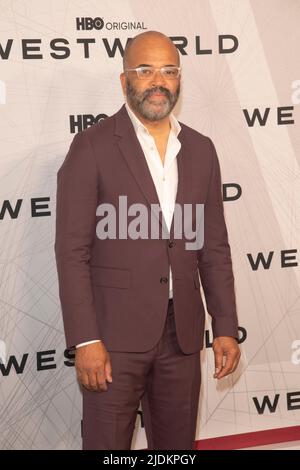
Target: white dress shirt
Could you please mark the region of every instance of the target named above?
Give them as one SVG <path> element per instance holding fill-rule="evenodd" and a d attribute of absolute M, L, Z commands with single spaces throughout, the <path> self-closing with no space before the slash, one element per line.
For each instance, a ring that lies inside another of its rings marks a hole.
<path fill-rule="evenodd" d="M 163 164 L 155 142 L 154 137 L 150 134 L 148 130 L 133 112 L 127 102 L 125 106 L 132 123 L 146 159 L 150 173 L 154 183 L 163 215 L 169 231 L 170 230 L 175 204 L 178 182 L 177 156 L 181 147 L 181 144 L 177 137 L 181 129 L 180 124 L 172 113 L 170 115 L 170 125 L 171 127 L 167 144 L 165 157 Z M 171 267 L 169 267 L 169 298 L 173 297 L 173 284 Z M 94 340 L 79 344 L 75 347 L 83 346 L 101 340 Z"/>

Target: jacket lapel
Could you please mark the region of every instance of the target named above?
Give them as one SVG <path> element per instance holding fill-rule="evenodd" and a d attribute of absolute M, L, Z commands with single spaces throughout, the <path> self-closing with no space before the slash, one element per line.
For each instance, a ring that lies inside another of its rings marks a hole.
<path fill-rule="evenodd" d="M 188 148 L 186 140 L 183 133 L 183 128 L 177 136 L 181 143 L 181 148 L 177 156 L 178 176 L 178 184 L 174 211 L 176 208 L 176 203 L 180 206 L 183 214 L 184 204 L 187 203 L 192 203 L 192 175 L 191 154 Z M 173 216 L 170 231 L 170 239 L 174 239 L 174 214 Z M 183 222 L 183 216 L 182 218 L 182 224 Z M 179 124 L 182 126 L 182 123 Z"/>
<path fill-rule="evenodd" d="M 158 195 L 141 146 L 137 137 L 131 121 L 124 104 L 115 116 L 116 122 L 115 131 L 115 135 L 121 137 L 118 141 L 118 145 L 122 154 L 125 159 L 130 170 L 147 201 L 149 205 L 153 204 L 160 206 Z M 176 203 L 182 205 L 185 200 L 190 201 L 189 194 L 191 190 L 191 168 L 190 157 L 184 137 L 183 129 L 182 128 L 177 138 L 181 141 L 181 148 L 177 156 L 178 174 L 178 185 L 176 199 Z M 166 231 L 167 230 L 164 218 L 160 211 L 159 221 Z M 173 217 L 170 233 L 172 235 L 174 227 L 174 219 Z"/>

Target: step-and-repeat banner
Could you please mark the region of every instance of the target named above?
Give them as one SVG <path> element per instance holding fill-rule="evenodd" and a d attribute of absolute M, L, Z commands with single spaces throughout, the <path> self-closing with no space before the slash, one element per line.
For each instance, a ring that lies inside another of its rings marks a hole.
<path fill-rule="evenodd" d="M 180 121 L 211 137 L 216 146 L 222 171 L 224 203 L 234 268 L 242 357 L 238 370 L 231 376 L 217 383 L 213 378 L 214 362 L 210 324 L 208 318 L 204 349 L 201 354 L 203 382 L 196 438 L 200 439 L 294 426 L 300 422 L 300 287 L 299 255 L 300 221 L 300 66 L 299 55 L 300 33 L 300 0 L 172 0 L 111 0 L 47 0 L 0 0 L 0 304 L 0 448 L 5 449 L 80 449 L 81 393 L 76 381 L 73 357 L 66 353 L 54 255 L 56 174 L 76 133 L 116 112 L 124 102 L 119 79 L 122 68 L 122 56 L 126 41 L 142 31 L 157 30 L 170 36 L 180 51 L 182 68 L 182 92 L 175 114 Z M 135 449 L 147 447 L 142 418 L 139 412 L 133 443 Z"/>

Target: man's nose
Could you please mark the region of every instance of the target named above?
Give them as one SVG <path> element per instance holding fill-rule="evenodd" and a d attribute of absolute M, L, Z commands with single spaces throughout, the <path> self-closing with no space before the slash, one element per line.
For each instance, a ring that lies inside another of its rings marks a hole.
<path fill-rule="evenodd" d="M 162 84 L 165 84 L 165 77 L 162 75 L 160 70 L 158 69 L 157 68 L 154 72 L 153 77 L 151 79 L 151 84 L 154 85 L 158 86 Z"/>

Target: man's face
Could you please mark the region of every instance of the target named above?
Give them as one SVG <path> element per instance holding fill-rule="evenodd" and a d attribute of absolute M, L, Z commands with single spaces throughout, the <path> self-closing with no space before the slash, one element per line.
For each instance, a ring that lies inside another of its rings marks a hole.
<path fill-rule="evenodd" d="M 124 93 L 126 94 L 127 100 L 132 109 L 140 116 L 149 121 L 155 121 L 163 119 L 170 114 L 178 99 L 180 91 L 180 77 L 176 79 L 170 79 L 166 78 L 157 70 L 154 76 L 149 79 L 138 79 L 136 72 L 129 72 L 121 74 L 121 79 Z M 159 68 L 163 66 L 170 65 L 179 66 L 177 52 L 168 42 L 159 38 L 150 38 L 148 37 L 133 44 L 127 64 L 127 68 L 134 68 L 147 65 Z"/>

